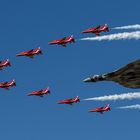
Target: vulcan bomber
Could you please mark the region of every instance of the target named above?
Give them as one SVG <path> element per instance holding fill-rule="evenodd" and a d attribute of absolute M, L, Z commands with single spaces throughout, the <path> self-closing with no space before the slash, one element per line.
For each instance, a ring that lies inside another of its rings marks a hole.
<path fill-rule="evenodd" d="M 100 75 L 94 75 L 91 77 L 87 78 L 82 81 L 87 82 L 91 82 L 106 81 L 112 81 L 117 83 L 125 87 L 130 88 L 140 88 L 140 59 L 135 61 L 131 63 L 130 63 L 123 67 L 113 72 L 108 73 Z"/>

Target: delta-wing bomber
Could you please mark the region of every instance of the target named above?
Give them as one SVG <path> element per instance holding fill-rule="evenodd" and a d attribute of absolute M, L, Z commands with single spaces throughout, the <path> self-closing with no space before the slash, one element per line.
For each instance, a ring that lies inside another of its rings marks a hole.
<path fill-rule="evenodd" d="M 137 60 L 113 72 L 105 74 L 99 75 L 95 75 L 91 77 L 87 78 L 82 81 L 86 82 L 91 82 L 106 81 L 113 81 L 120 84 L 121 85 L 125 87 L 132 88 L 140 88 L 140 59 L 138 60 Z"/>

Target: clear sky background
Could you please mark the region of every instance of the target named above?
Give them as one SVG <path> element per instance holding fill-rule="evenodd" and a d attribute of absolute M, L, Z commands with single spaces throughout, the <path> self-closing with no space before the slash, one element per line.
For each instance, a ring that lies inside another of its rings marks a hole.
<path fill-rule="evenodd" d="M 136 24 L 140 23 L 140 6 L 140 0 L 131 0 L 125 1 L 119 0 L 115 1 L 109 0 L 88 0 L 84 1 L 78 0 L 58 0 L 25 0 L 21 1 L 17 0 L 0 0 L 0 59 L 2 60 L 8 58 L 11 60 L 12 66 L 0 72 L 0 82 L 9 81 L 14 78 L 17 82 L 17 86 L 7 91 L 4 89 L 0 89 L 0 140 L 47 140 L 69 140 L 73 139 L 84 140 L 96 139 L 97 140 L 112 140 L 124 139 L 131 140 L 133 139 L 138 140 L 140 127 L 139 120 L 140 110 L 119 110 L 115 107 L 140 103 L 140 100 L 107 102 L 83 101 L 72 106 L 64 105 L 58 105 L 57 102 L 62 99 L 69 98 L 79 95 L 81 99 L 98 96 L 139 91 L 139 89 L 129 89 L 112 82 L 105 82 L 90 84 L 81 82 L 83 79 L 93 74 L 100 74 L 113 71 L 135 60 L 140 58 L 140 40 L 101 41 L 103 42 L 91 41 L 78 41 L 81 38 L 93 35 L 84 35 L 80 33 L 85 29 L 101 24 L 101 25 L 107 23 L 110 28 L 118 26 Z M 72 34 L 76 37 L 77 43 L 69 45 L 65 48 L 58 46 L 49 46 L 47 42 Z M 14 56 L 19 52 L 37 47 L 38 45 L 42 48 L 44 55 L 35 57 L 35 59 L 31 59 L 24 57 L 18 57 Z M 46 88 L 49 85 L 52 94 L 43 98 L 35 97 L 28 97 L 27 93 L 40 89 Z M 95 113 L 88 113 L 88 110 L 100 106 L 106 105 L 108 102 L 113 109 L 103 115 Z M 124 32 L 117 30 L 115 31 L 110 29 L 110 34 L 116 32 Z"/>

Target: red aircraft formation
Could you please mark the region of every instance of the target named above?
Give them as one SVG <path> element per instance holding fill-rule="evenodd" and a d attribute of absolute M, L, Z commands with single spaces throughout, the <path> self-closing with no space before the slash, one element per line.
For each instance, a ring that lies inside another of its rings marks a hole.
<path fill-rule="evenodd" d="M 42 54 L 41 48 L 39 46 L 38 48 L 29 50 L 27 51 L 22 52 L 16 55 L 17 56 L 28 56 L 26 57 L 32 58 L 36 55 Z"/>
<path fill-rule="evenodd" d="M 66 44 L 69 43 L 74 43 L 75 41 L 74 37 L 73 36 L 72 34 L 71 36 L 66 38 L 67 37 L 65 37 L 61 39 L 55 40 L 51 42 L 48 43 L 51 45 L 55 45 L 55 44 L 59 45 L 63 45 L 61 46 L 66 47 Z"/>
<path fill-rule="evenodd" d="M 100 33 L 103 32 L 109 32 L 109 28 L 107 24 L 106 24 L 102 26 L 100 26 L 100 25 L 96 27 L 90 28 L 82 32 L 83 33 L 93 33 L 97 36 L 100 36 Z"/>
<path fill-rule="evenodd" d="M 61 39 L 55 40 L 51 42 L 47 43 L 50 45 L 60 45 L 64 47 L 66 47 L 66 44 L 70 43 L 74 43 L 75 41 L 74 37 L 73 36 L 73 35 L 68 36 L 70 37 L 65 37 Z M 97 35 L 95 36 L 99 36 L 101 32 L 109 32 L 109 28 L 107 24 L 106 24 L 102 26 L 93 27 L 95 28 L 90 28 L 82 32 L 83 33 L 93 33 Z M 42 51 L 40 47 L 26 51 L 21 52 L 18 54 L 15 55 L 18 56 L 25 56 L 30 58 L 34 58 L 35 55 L 39 55 L 42 54 Z M 47 95 L 51 93 L 49 87 L 47 87 L 47 88 L 39 90 L 37 90 L 27 94 L 27 96 L 35 96 L 44 97 L 44 95 Z M 72 104 L 80 102 L 80 98 L 77 96 L 73 98 L 72 98 L 59 101 L 58 104 L 65 104 L 72 105 Z M 7 90 L 11 87 L 17 86 L 16 85 L 16 84 L 15 80 L 11 80 L 13 81 L 0 83 L 0 88 L 3 88 Z M 95 109 L 88 111 L 91 112 L 98 112 L 102 114 L 102 113 L 110 110 L 110 106 L 108 104 L 107 106 L 99 108 L 95 108 Z M 0 61 L 0 70 L 2 70 L 6 67 L 11 66 L 9 59 L 5 59 L 7 60 Z"/>
<path fill-rule="evenodd" d="M 58 104 L 65 104 L 72 105 L 74 103 L 80 102 L 80 99 L 77 95 L 76 97 L 68 99 L 63 100 L 58 102 Z"/>
<path fill-rule="evenodd" d="M 109 104 L 103 107 L 97 108 L 96 108 L 88 111 L 91 112 L 95 112 L 103 114 L 103 112 L 106 112 L 111 110 Z"/>

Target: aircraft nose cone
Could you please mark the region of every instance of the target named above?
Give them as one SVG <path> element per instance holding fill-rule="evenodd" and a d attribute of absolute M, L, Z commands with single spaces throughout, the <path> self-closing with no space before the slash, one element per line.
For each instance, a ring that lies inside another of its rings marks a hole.
<path fill-rule="evenodd" d="M 82 81 L 84 82 L 91 82 L 91 78 L 87 78 Z"/>

